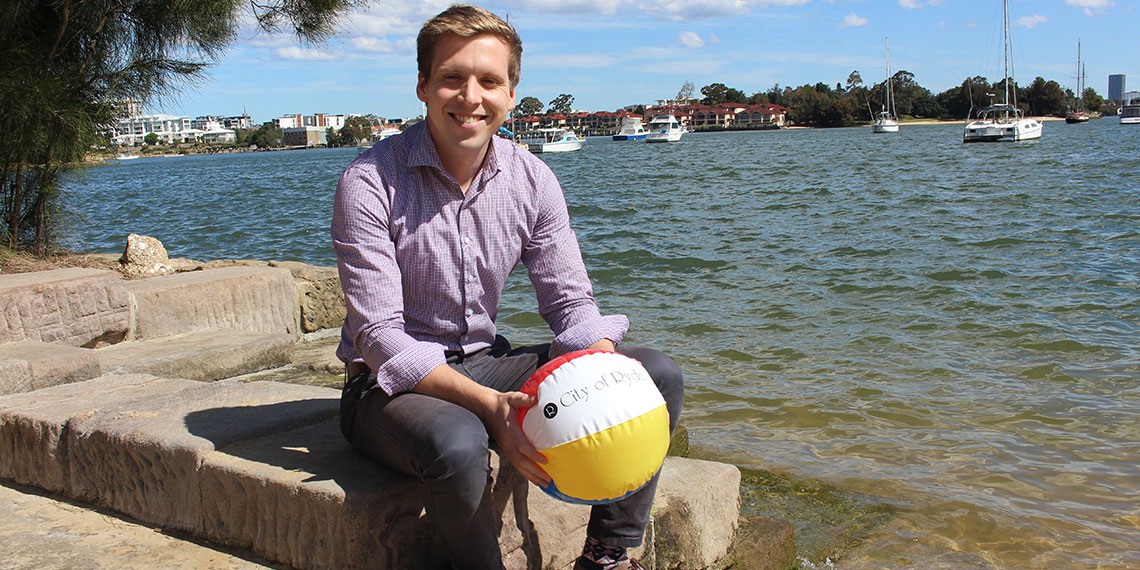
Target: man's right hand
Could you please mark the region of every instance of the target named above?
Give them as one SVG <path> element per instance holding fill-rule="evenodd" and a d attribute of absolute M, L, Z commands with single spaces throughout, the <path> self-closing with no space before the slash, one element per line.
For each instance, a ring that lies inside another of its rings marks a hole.
<path fill-rule="evenodd" d="M 540 486 L 548 485 L 551 479 L 541 466 L 547 461 L 524 433 L 518 421 L 518 410 L 533 405 L 537 397 L 518 392 L 500 392 L 477 383 L 446 365 L 442 365 L 435 368 L 416 385 L 415 392 L 439 398 L 467 408 L 479 417 L 507 460 L 529 481 Z"/>

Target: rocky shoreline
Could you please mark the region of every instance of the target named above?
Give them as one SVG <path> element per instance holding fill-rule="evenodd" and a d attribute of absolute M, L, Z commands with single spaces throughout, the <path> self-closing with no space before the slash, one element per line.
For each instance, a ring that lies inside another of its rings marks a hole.
<path fill-rule="evenodd" d="M 816 566 L 838 558 L 873 525 L 889 516 L 888 510 L 811 481 L 795 481 L 762 471 L 744 470 L 739 490 L 739 515 L 733 515 L 732 527 L 738 527 L 730 550 L 718 556 L 718 567 L 765 569 Z M 335 330 L 343 316 L 343 305 L 335 270 L 291 262 L 232 260 L 204 262 L 168 258 L 152 244 L 144 249 L 155 255 L 121 255 L 98 254 L 61 256 L 46 259 L 0 258 L 0 275 L 57 270 L 66 267 L 116 271 L 125 282 L 163 282 L 178 275 L 197 272 L 287 269 L 294 285 L 295 306 L 288 361 L 226 378 L 244 383 L 265 382 L 300 385 L 332 390 L 339 388 L 343 366 L 335 357 Z M 716 461 L 714 454 L 695 446 L 690 449 L 687 440 L 674 448 L 675 455 Z M 192 376 L 165 363 L 168 375 Z"/>

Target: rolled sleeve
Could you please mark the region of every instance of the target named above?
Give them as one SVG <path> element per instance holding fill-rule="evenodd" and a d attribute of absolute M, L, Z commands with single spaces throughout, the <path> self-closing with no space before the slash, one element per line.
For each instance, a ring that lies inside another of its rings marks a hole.
<path fill-rule="evenodd" d="M 622 341 L 629 327 L 629 322 L 627 317 L 623 315 L 608 315 L 589 320 L 570 327 L 555 337 L 551 344 L 550 355 L 553 358 L 573 351 L 585 349 L 595 342 L 604 339 L 609 339 L 616 344 Z"/>

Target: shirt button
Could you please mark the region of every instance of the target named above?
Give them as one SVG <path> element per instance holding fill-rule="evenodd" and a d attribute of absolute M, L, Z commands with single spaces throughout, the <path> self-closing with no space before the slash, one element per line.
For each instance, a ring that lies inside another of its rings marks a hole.
<path fill-rule="evenodd" d="M 472 240 L 471 239 L 470 237 L 464 237 L 463 239 L 463 243 L 468 244 L 470 244 Z"/>
<path fill-rule="evenodd" d="M 467 309 L 466 308 L 465 315 L 469 317 L 473 315 L 474 313 L 474 312 L 471 308 Z"/>

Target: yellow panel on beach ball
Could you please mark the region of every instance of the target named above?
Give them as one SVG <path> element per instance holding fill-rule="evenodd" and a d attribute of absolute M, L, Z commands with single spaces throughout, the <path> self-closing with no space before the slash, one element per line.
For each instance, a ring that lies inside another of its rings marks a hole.
<path fill-rule="evenodd" d="M 585 350 L 567 354 L 544 365 L 528 379 L 520 391 L 537 396 L 537 404 L 519 412 L 521 428 L 548 461 L 543 467 L 553 480 L 543 490 L 556 498 L 573 503 L 598 504 L 620 500 L 641 488 L 659 471 L 669 444 L 669 419 L 664 400 L 646 370 L 637 360 L 616 352 Z"/>

